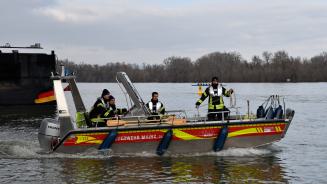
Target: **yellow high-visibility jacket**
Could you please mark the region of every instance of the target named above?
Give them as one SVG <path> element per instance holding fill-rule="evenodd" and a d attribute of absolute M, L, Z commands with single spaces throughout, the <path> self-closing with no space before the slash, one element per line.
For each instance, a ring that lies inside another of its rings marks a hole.
<path fill-rule="evenodd" d="M 197 104 L 201 104 L 209 95 L 208 106 L 208 110 L 210 111 L 215 110 L 219 110 L 224 109 L 224 105 L 223 96 L 229 97 L 230 96 L 230 92 L 223 87 L 218 85 L 218 87 L 216 88 L 211 87 L 213 86 L 209 86 L 204 92 L 201 97 L 197 102 Z"/>

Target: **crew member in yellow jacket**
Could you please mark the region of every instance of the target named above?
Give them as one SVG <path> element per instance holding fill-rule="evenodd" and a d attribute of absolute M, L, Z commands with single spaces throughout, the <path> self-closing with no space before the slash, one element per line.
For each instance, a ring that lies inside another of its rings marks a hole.
<path fill-rule="evenodd" d="M 233 89 L 227 90 L 223 87 L 219 83 L 218 77 L 213 77 L 212 79 L 211 86 L 208 87 L 204 92 L 201 97 L 196 103 L 196 108 L 199 108 L 200 104 L 208 97 L 209 97 L 208 102 L 208 120 L 210 121 L 217 120 L 221 120 L 222 118 L 222 114 L 224 114 L 224 118 L 226 119 L 228 115 L 229 111 L 224 105 L 223 96 L 229 97 L 233 92 Z M 224 111 L 228 111 L 228 112 L 222 112 Z"/>

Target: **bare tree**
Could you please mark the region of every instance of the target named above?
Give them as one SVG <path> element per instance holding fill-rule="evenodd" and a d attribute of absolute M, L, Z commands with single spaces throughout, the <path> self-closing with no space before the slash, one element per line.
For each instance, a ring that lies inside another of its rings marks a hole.
<path fill-rule="evenodd" d="M 279 51 L 272 53 L 266 51 L 262 53 L 262 58 L 257 55 L 253 56 L 251 62 L 244 60 L 238 52 L 214 52 L 203 56 L 194 61 L 186 57 L 169 57 L 164 60 L 162 64 L 145 64 L 141 65 L 133 64 L 129 64 L 122 62 L 110 62 L 105 65 L 92 65 L 84 63 L 79 64 L 66 60 L 61 60 L 57 62 L 57 69 L 60 64 L 64 64 L 68 68 L 76 73 L 78 77 L 78 81 L 85 82 L 115 82 L 115 76 L 118 71 L 125 71 L 131 77 L 134 82 L 205 82 L 210 80 L 212 76 L 218 76 L 222 82 L 284 82 L 288 80 L 295 82 L 327 82 L 327 52 L 322 53 L 309 59 L 289 56 L 286 51 Z"/>

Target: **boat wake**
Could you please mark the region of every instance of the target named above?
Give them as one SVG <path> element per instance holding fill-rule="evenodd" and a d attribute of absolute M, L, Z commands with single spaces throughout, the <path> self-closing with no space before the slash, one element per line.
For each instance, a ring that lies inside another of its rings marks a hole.
<path fill-rule="evenodd" d="M 28 141 L 0 141 L 0 157 L 3 158 L 32 158 L 36 156 L 39 149 L 37 148 L 39 144 Z"/>
<path fill-rule="evenodd" d="M 128 154 L 119 154 L 115 153 L 110 150 L 101 150 L 91 149 L 84 153 L 75 154 L 59 153 L 51 153 L 41 150 L 39 146 L 38 142 L 28 141 L 0 141 L 0 158 L 49 158 L 47 159 L 56 158 L 77 158 L 100 159 L 108 159 L 112 157 L 159 157 L 156 154 L 147 152 Z M 200 153 L 180 154 L 170 154 L 169 151 L 162 157 L 174 157 L 172 158 L 181 157 L 200 157 L 204 156 L 219 157 L 235 157 L 264 156 L 268 156 L 279 150 L 274 146 L 268 146 L 270 147 L 258 148 L 231 148 L 217 152 Z"/>
<path fill-rule="evenodd" d="M 239 157 L 256 156 L 265 156 L 270 155 L 273 151 L 267 148 L 228 148 L 230 149 L 219 151 L 221 152 L 211 152 L 202 154 L 202 153 L 197 155 L 200 156 L 210 156 L 227 157 Z"/>

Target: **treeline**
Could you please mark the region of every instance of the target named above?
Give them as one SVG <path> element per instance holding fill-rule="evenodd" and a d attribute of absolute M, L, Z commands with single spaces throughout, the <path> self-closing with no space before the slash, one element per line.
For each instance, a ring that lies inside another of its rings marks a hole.
<path fill-rule="evenodd" d="M 142 65 L 122 63 L 108 63 L 104 65 L 93 65 L 84 63 L 76 64 L 67 60 L 62 61 L 58 61 L 57 65 L 63 64 L 72 71 L 76 73 L 79 82 L 115 82 L 115 76 L 117 72 L 122 71 L 126 72 L 133 82 L 199 82 L 210 81 L 212 76 L 218 76 L 222 82 L 284 82 L 288 81 L 293 82 L 327 82 L 327 52 L 322 53 L 309 59 L 289 56 L 287 52 L 283 51 L 279 51 L 274 53 L 267 52 L 263 52 L 261 56 L 257 55 L 252 57 L 252 62 L 245 61 L 238 52 L 216 52 L 205 55 L 194 61 L 186 57 L 170 57 L 164 60 L 162 64 L 142 64 Z"/>

